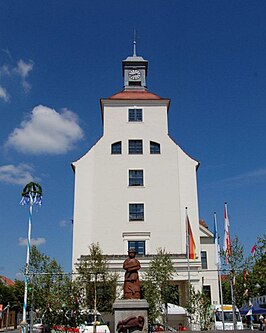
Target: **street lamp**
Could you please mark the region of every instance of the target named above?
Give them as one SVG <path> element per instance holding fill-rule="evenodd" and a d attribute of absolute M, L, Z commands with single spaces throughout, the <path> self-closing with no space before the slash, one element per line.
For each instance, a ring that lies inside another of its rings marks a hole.
<path fill-rule="evenodd" d="M 20 204 L 24 205 L 29 204 L 29 212 L 28 229 L 27 252 L 26 258 L 25 277 L 24 299 L 23 310 L 23 316 L 21 325 L 22 329 L 22 333 L 25 333 L 25 329 L 27 325 L 26 318 L 27 301 L 28 281 L 29 269 L 30 247 L 31 234 L 32 218 L 33 204 L 40 205 L 42 204 L 42 189 L 40 185 L 36 183 L 32 182 L 29 182 L 24 188 L 22 194 L 22 200 L 21 198 Z"/>

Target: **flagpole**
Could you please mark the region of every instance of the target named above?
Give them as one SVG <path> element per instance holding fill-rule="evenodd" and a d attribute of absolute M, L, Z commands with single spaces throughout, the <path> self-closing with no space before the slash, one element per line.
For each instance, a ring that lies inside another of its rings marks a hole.
<path fill-rule="evenodd" d="M 230 225 L 228 215 L 227 203 L 226 201 L 224 206 L 225 208 L 224 214 L 225 222 L 225 231 L 224 248 L 226 255 L 226 262 L 227 266 L 229 263 L 230 271 L 230 281 L 231 297 L 233 313 L 233 322 L 234 330 L 238 329 L 237 328 L 236 322 L 235 307 L 234 285 L 234 270 L 232 266 L 232 260 L 228 260 L 230 259 L 228 258 L 232 256 L 232 252 L 230 236 L 230 231 L 229 229 Z"/>
<path fill-rule="evenodd" d="M 185 207 L 186 213 L 186 250 L 187 258 L 188 274 L 188 299 L 190 299 L 190 286 L 191 282 L 190 275 L 190 268 L 189 251 L 189 240 L 188 223 L 188 218 L 187 209 L 189 208 Z"/>
<path fill-rule="evenodd" d="M 217 221 L 216 212 L 214 212 L 214 220 L 215 234 L 215 238 L 216 256 L 216 262 L 218 275 L 219 289 L 219 300 L 221 305 L 222 313 L 222 318 L 223 330 L 225 330 L 224 312 L 223 303 L 223 293 L 222 289 L 221 272 L 220 258 L 219 241 L 218 226 Z"/>

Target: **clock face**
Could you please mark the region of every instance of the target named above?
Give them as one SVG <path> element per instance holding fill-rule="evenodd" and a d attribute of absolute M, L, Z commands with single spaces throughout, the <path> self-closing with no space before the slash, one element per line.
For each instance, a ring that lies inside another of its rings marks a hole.
<path fill-rule="evenodd" d="M 138 80 L 141 76 L 141 72 L 138 70 L 130 70 L 128 74 L 129 78 L 133 80 Z"/>

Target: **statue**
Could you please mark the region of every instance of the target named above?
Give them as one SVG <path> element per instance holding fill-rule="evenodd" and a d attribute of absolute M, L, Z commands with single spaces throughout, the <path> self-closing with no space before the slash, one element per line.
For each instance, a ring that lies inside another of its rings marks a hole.
<path fill-rule="evenodd" d="M 144 322 L 144 317 L 142 316 L 130 316 L 125 319 L 118 322 L 117 327 L 117 331 L 120 333 L 129 331 L 130 332 L 137 330 L 141 331 L 143 330 Z"/>
<path fill-rule="evenodd" d="M 125 272 L 124 287 L 124 299 L 140 299 L 140 284 L 139 280 L 138 271 L 141 267 L 139 261 L 135 258 L 136 252 L 134 248 L 130 248 L 128 252 L 128 256 L 130 257 L 125 260 L 123 265 L 123 269 L 127 271 Z"/>

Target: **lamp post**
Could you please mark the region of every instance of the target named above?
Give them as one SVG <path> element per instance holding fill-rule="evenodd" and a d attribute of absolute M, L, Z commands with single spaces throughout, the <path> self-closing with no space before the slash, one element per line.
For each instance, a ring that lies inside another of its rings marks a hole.
<path fill-rule="evenodd" d="M 42 189 L 40 185 L 36 183 L 32 182 L 29 182 L 24 188 L 22 194 L 22 198 L 20 204 L 24 205 L 29 204 L 29 212 L 28 229 L 27 252 L 26 258 L 25 275 L 24 301 L 23 308 L 23 316 L 21 325 L 22 329 L 22 333 L 25 333 L 27 325 L 26 319 L 27 301 L 28 284 L 29 276 L 29 270 L 30 248 L 31 233 L 32 219 L 33 204 L 40 205 L 42 204 Z"/>

